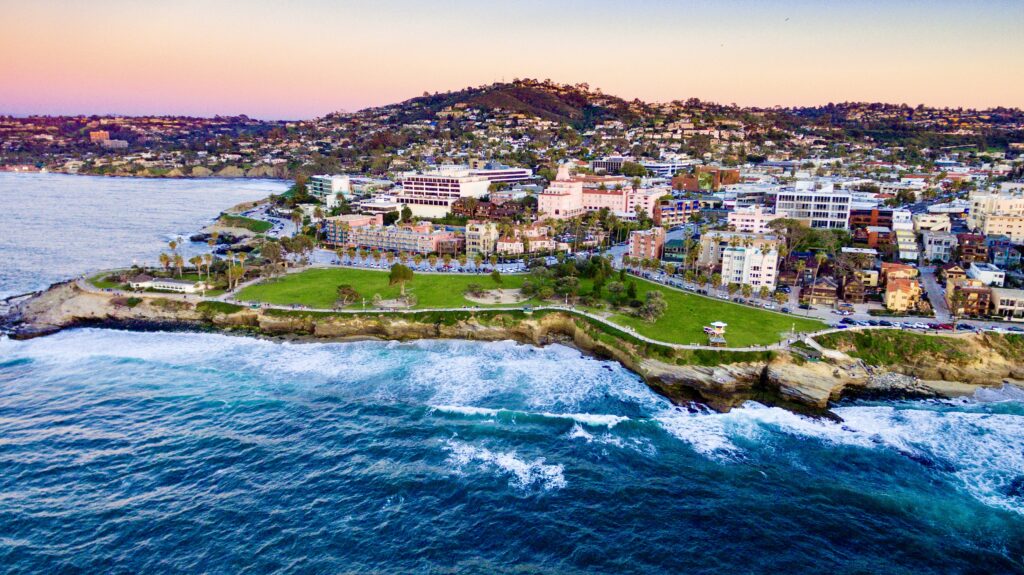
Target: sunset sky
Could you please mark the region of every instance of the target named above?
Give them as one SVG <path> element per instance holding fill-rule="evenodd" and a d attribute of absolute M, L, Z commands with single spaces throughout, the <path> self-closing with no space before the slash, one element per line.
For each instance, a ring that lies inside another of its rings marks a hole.
<path fill-rule="evenodd" d="M 295 119 L 399 101 L 413 96 L 520 77 L 587 83 L 619 96 L 660 101 L 693 97 L 743 105 L 808 105 L 857 100 L 968 107 L 1024 106 L 1024 1 L 716 0 L 550 1 L 377 0 L 366 2 L 314 0 L 92 1 L 0 0 L 0 114 L 246 114 L 260 118 Z"/>

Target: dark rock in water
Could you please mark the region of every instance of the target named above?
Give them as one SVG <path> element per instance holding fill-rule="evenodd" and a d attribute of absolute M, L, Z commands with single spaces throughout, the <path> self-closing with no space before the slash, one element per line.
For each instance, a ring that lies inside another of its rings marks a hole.
<path fill-rule="evenodd" d="M 240 244 L 238 245 L 221 245 L 214 249 L 213 252 L 219 255 L 223 255 L 230 251 L 237 253 L 241 252 L 248 253 L 253 251 L 256 247 L 249 245 Z"/>
<path fill-rule="evenodd" d="M 235 236 L 229 233 L 219 233 L 217 239 L 217 245 L 228 245 L 237 243 L 243 239 Z M 200 243 L 208 242 L 211 239 L 212 233 L 196 233 L 189 237 L 190 241 Z"/>
<path fill-rule="evenodd" d="M 1005 490 L 1008 497 L 1024 498 L 1024 475 L 1013 478 Z"/>

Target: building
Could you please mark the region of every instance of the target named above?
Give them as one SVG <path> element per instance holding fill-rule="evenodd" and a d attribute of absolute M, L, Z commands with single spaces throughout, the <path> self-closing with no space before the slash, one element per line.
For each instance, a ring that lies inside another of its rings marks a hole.
<path fill-rule="evenodd" d="M 155 278 L 146 274 L 140 274 L 133 277 L 128 280 L 129 287 L 136 290 L 144 290 L 148 289 L 152 290 L 178 293 L 191 294 L 199 293 L 209 288 L 205 282 L 201 282 L 190 280 L 167 278 Z"/>
<path fill-rule="evenodd" d="M 350 244 L 348 232 L 354 227 L 369 226 L 383 226 L 383 215 L 378 213 L 370 215 L 360 214 L 349 214 L 325 218 L 321 223 L 321 233 L 323 237 L 323 243 L 335 247 L 346 246 Z"/>
<path fill-rule="evenodd" d="M 891 244 L 895 237 L 891 228 L 884 226 L 865 226 L 854 229 L 853 238 L 856 242 L 867 245 L 871 249 Z"/>
<path fill-rule="evenodd" d="M 700 214 L 700 203 L 698 200 L 675 198 L 670 199 L 661 199 L 653 210 L 652 219 L 656 225 L 669 228 L 685 224 L 695 215 Z"/>
<path fill-rule="evenodd" d="M 832 182 L 798 181 L 793 189 L 782 189 L 777 193 L 775 213 L 785 217 L 804 221 L 813 228 L 848 229 L 851 205 L 851 192 L 835 190 Z"/>
<path fill-rule="evenodd" d="M 907 230 L 896 230 L 895 235 L 898 258 L 907 261 L 917 261 L 920 257 L 920 252 L 915 234 Z"/>
<path fill-rule="evenodd" d="M 468 170 L 471 175 L 483 177 L 492 183 L 514 183 L 532 180 L 534 176 L 532 169 L 525 168 L 511 167 L 495 163 L 488 163 L 482 168 Z"/>
<path fill-rule="evenodd" d="M 352 196 L 352 189 L 350 177 L 346 175 L 315 175 L 309 177 L 306 184 L 309 195 L 318 199 L 328 208 L 336 207 L 340 203 L 339 196 L 346 198 Z"/>
<path fill-rule="evenodd" d="M 889 280 L 900 279 L 914 279 L 918 277 L 919 273 L 918 269 L 913 266 L 905 264 L 893 262 L 883 262 L 880 267 L 880 284 L 888 284 Z"/>
<path fill-rule="evenodd" d="M 363 248 L 397 252 L 420 253 L 455 253 L 462 244 L 462 239 L 454 232 L 435 227 L 425 222 L 392 226 L 382 226 L 382 214 L 362 215 L 353 214 L 326 218 L 323 223 L 324 244 L 337 247 Z"/>
<path fill-rule="evenodd" d="M 101 146 L 107 149 L 125 149 L 128 147 L 128 143 L 126 140 L 116 139 L 109 139 L 100 141 Z"/>
<path fill-rule="evenodd" d="M 986 244 L 989 254 L 990 263 L 1004 269 L 1019 266 L 1022 258 L 1019 246 L 1015 245 L 1010 238 L 1003 236 L 986 236 Z"/>
<path fill-rule="evenodd" d="M 629 256 L 634 259 L 641 259 L 660 260 L 662 256 L 666 237 L 665 229 L 661 227 L 654 227 L 647 230 L 639 230 L 630 232 L 629 239 Z"/>
<path fill-rule="evenodd" d="M 772 221 L 784 217 L 765 210 L 764 206 L 758 205 L 746 207 L 739 207 L 728 213 L 727 219 L 730 227 L 739 232 L 762 234 L 768 233 L 773 230 L 767 225 Z"/>
<path fill-rule="evenodd" d="M 411 175 L 403 178 L 401 191 L 395 196 L 395 201 L 409 207 L 415 217 L 441 218 L 450 212 L 452 204 L 460 198 L 468 197 L 481 198 L 487 194 L 491 182 L 484 176 L 474 175 L 467 170 L 438 170 L 433 172 Z"/>
<path fill-rule="evenodd" d="M 992 288 L 984 286 L 979 282 L 970 278 L 951 280 L 946 293 L 946 302 L 951 313 L 961 316 L 987 316 L 991 306 Z"/>
<path fill-rule="evenodd" d="M 616 174 L 620 172 L 623 163 L 627 161 L 625 157 L 618 156 L 608 157 L 592 160 L 590 164 L 591 169 L 596 173 L 604 172 L 610 174 Z"/>
<path fill-rule="evenodd" d="M 538 197 L 538 216 L 556 219 L 571 219 L 584 213 L 583 198 L 583 180 L 570 177 L 569 164 L 561 164 L 556 178 Z"/>
<path fill-rule="evenodd" d="M 723 186 L 737 184 L 741 181 L 739 170 L 718 168 L 711 166 L 697 166 L 692 174 L 681 174 L 672 178 L 672 188 L 679 191 L 698 192 L 711 192 L 719 190 Z"/>
<path fill-rule="evenodd" d="M 472 257 L 478 254 L 488 256 L 497 252 L 497 242 L 500 236 L 498 228 L 496 224 L 492 222 L 477 222 L 471 221 L 466 225 L 465 240 L 466 252 L 467 256 Z"/>
<path fill-rule="evenodd" d="M 916 308 L 920 301 L 922 291 L 917 281 L 913 279 L 899 277 L 891 279 L 887 281 L 884 295 L 884 304 L 887 310 L 899 313 L 903 313 Z"/>
<path fill-rule="evenodd" d="M 1001 191 L 984 192 L 978 191 L 970 193 L 970 206 L 966 219 L 966 223 L 969 228 L 987 235 L 1006 235 L 1016 242 L 1024 242 L 1024 194 L 1014 191 Z"/>
<path fill-rule="evenodd" d="M 689 160 L 682 161 L 678 160 L 666 160 L 660 161 L 647 160 L 639 162 L 652 176 L 662 178 L 671 178 L 679 172 L 694 164 L 694 160 Z"/>
<path fill-rule="evenodd" d="M 1024 290 L 995 287 L 991 289 L 991 309 L 993 314 L 1008 320 L 1024 321 Z"/>
<path fill-rule="evenodd" d="M 887 209 L 871 208 L 869 209 L 851 209 L 849 219 L 849 226 L 851 230 L 872 226 L 883 226 L 891 229 L 893 226 L 893 209 Z"/>
<path fill-rule="evenodd" d="M 957 245 L 957 237 L 949 232 L 937 231 L 924 231 L 922 234 L 923 254 L 926 261 L 937 261 L 948 262 L 955 258 Z"/>
<path fill-rule="evenodd" d="M 515 202 L 508 202 L 498 203 L 479 200 L 475 198 L 460 198 L 451 205 L 451 215 L 474 219 L 496 220 L 506 218 L 514 218 L 523 213 L 524 209 L 521 203 Z"/>
<path fill-rule="evenodd" d="M 812 305 L 817 305 L 834 306 L 838 300 L 838 285 L 832 278 L 826 277 L 819 277 L 811 284 L 800 290 L 800 299 L 801 303 Z"/>
<path fill-rule="evenodd" d="M 961 263 L 967 265 L 973 262 L 988 262 L 988 249 L 983 235 L 977 234 L 957 234 L 958 248 L 958 256 Z"/>
<path fill-rule="evenodd" d="M 948 232 L 952 232 L 952 224 L 948 213 L 922 213 L 913 215 L 914 232 L 921 233 L 925 231 Z"/>
<path fill-rule="evenodd" d="M 866 296 L 866 287 L 863 282 L 859 281 L 856 277 L 852 277 L 843 282 L 841 291 L 843 301 L 853 304 L 860 304 L 864 303 Z"/>
<path fill-rule="evenodd" d="M 97 143 L 106 141 L 110 139 L 110 135 L 109 131 L 103 130 L 97 130 L 89 132 L 90 143 Z"/>
<path fill-rule="evenodd" d="M 990 286 L 1003 287 L 1005 280 L 1005 272 L 999 268 L 991 264 L 984 262 L 972 262 L 967 270 L 967 276 L 972 279 L 979 281 L 982 285 Z"/>
<path fill-rule="evenodd" d="M 714 231 L 704 234 L 701 238 L 701 250 L 697 265 L 720 272 L 722 285 L 733 283 L 750 285 L 756 288 L 764 286 L 774 290 L 778 277 L 778 248 L 780 243 L 776 236 L 751 233 Z"/>

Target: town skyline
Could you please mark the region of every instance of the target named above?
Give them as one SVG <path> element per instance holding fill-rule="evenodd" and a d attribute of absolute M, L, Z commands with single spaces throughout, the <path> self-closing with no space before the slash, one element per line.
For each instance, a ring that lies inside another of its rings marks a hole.
<path fill-rule="evenodd" d="M 433 93 L 522 78 L 546 78 L 565 83 L 586 83 L 623 98 L 657 102 L 691 98 L 750 107 L 825 105 L 830 102 L 882 102 L 914 106 L 982 108 L 1024 106 L 1024 66 L 1016 56 L 1024 51 L 1024 41 L 1013 29 L 1023 10 L 1019 3 L 995 1 L 968 6 L 950 2 L 855 3 L 820 6 L 800 0 L 760 3 L 733 1 L 710 5 L 640 1 L 627 11 L 603 1 L 584 7 L 574 1 L 532 6 L 487 6 L 455 0 L 430 9 L 395 0 L 371 9 L 358 3 L 297 2 L 284 9 L 265 2 L 242 6 L 226 2 L 169 6 L 140 6 L 114 1 L 89 4 L 49 1 L 8 7 L 0 31 L 0 49 L 20 57 L 0 62 L 0 74 L 12 81 L 0 99 L 0 113 L 15 115 L 244 115 L 264 119 L 309 119 L 342 110 L 353 111 L 400 102 L 426 91 Z"/>

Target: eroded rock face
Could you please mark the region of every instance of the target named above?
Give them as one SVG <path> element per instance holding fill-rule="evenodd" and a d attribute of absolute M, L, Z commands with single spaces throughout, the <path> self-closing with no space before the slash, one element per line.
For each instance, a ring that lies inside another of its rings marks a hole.
<path fill-rule="evenodd" d="M 487 341 L 511 340 L 539 346 L 563 342 L 600 357 L 615 360 L 641 376 L 654 390 L 680 405 L 697 400 L 723 412 L 750 399 L 801 409 L 823 410 L 845 392 L 860 390 L 898 394 L 945 396 L 969 394 L 980 385 L 1000 385 L 1005 378 L 1024 379 L 1024 366 L 1000 354 L 993 343 L 978 337 L 964 338 L 964 345 L 971 347 L 970 361 L 957 363 L 936 358 L 914 358 L 885 370 L 870 367 L 857 360 L 805 361 L 786 352 L 775 352 L 771 360 L 713 365 L 678 365 L 669 358 L 650 357 L 630 342 L 603 336 L 584 320 L 563 312 L 524 317 L 505 314 L 483 314 L 448 322 L 427 322 L 410 315 L 282 313 L 271 310 L 243 308 L 231 313 L 201 313 L 192 302 L 150 294 L 123 296 L 81 290 L 74 282 L 66 282 L 16 304 L 9 317 L 17 322 L 14 337 L 33 337 L 88 322 L 109 322 L 131 328 L 143 325 L 206 325 L 229 330 L 244 329 L 251 333 L 274 336 L 335 339 L 370 338 L 401 341 L 436 338 Z"/>

